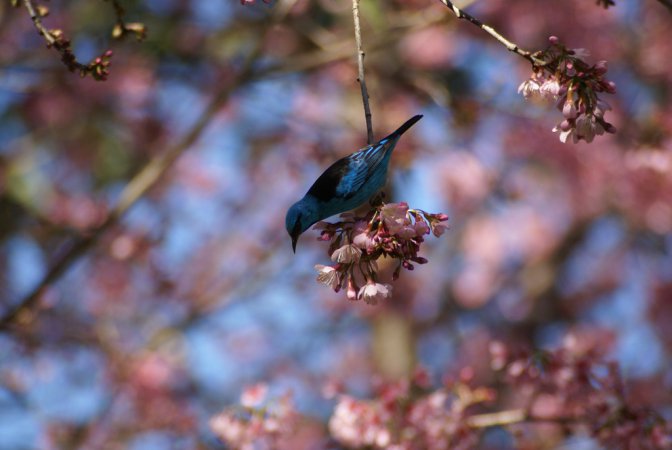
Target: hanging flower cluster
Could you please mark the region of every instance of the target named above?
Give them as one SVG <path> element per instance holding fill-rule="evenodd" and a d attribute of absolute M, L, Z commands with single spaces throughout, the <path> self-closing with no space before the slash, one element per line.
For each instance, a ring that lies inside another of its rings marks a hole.
<path fill-rule="evenodd" d="M 427 263 L 427 259 L 418 255 L 424 236 L 432 233 L 438 237 L 447 229 L 448 216 L 444 214 L 431 214 L 418 209 L 410 209 L 406 202 L 386 204 L 379 201 L 364 217 L 357 217 L 350 213 L 341 214 L 341 220 L 335 223 L 319 222 L 313 228 L 322 231 L 319 240 L 331 242 L 328 252 L 335 265 L 315 265 L 318 272 L 317 280 L 338 292 L 345 288 L 348 300 L 363 300 L 370 304 L 376 304 L 380 300 L 391 297 L 392 285 L 379 283 L 379 272 L 377 260 L 382 257 L 397 259 L 397 265 L 393 273 L 393 279 L 398 279 L 402 268 L 414 270 L 413 263 L 422 264 Z"/>
<path fill-rule="evenodd" d="M 605 112 L 611 109 L 610 105 L 600 98 L 599 94 L 606 93 L 611 94 L 615 93 L 615 84 L 603 78 L 607 71 L 607 61 L 599 61 L 592 66 L 583 60 L 589 55 L 585 49 L 569 49 L 559 42 L 556 36 L 549 37 L 550 45 L 547 49 L 537 53 L 535 57 L 545 62 L 543 65 L 535 65 L 531 77 L 520 85 L 518 91 L 526 98 L 537 96 L 556 100 L 556 107 L 562 112 L 564 119 L 553 128 L 553 132 L 558 132 L 560 140 L 564 143 L 570 138 L 575 143 L 581 140 L 591 143 L 595 136 L 606 133 L 615 133 L 616 128 L 604 120 Z"/>

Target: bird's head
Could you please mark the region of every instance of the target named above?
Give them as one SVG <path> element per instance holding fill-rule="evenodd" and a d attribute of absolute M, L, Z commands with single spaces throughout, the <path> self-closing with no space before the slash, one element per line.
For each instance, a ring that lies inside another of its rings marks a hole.
<path fill-rule="evenodd" d="M 305 198 L 292 205 L 288 211 L 286 217 L 286 229 L 292 240 L 292 247 L 295 253 L 298 237 L 319 219 L 316 206 L 310 200 Z"/>

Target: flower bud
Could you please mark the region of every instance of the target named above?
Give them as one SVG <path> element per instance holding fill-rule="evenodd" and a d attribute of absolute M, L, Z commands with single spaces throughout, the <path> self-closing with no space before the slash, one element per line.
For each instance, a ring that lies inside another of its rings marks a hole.
<path fill-rule="evenodd" d="M 607 61 L 603 60 L 599 61 L 595 64 L 594 69 L 596 74 L 601 75 L 605 74 L 607 71 Z"/>
<path fill-rule="evenodd" d="M 549 37 L 549 42 L 553 45 L 554 45 L 558 44 L 559 40 L 560 39 L 556 36 L 553 35 Z"/>
<path fill-rule="evenodd" d="M 353 301 L 357 300 L 358 296 L 357 297 L 358 291 L 357 287 L 355 284 L 352 278 L 349 278 L 348 280 L 346 292 L 346 296 L 349 300 Z"/>
<path fill-rule="evenodd" d="M 565 103 L 562 111 L 563 115 L 566 119 L 572 119 L 576 118 L 577 114 L 577 110 L 575 105 L 573 101 L 569 100 L 565 102 Z"/>
<path fill-rule="evenodd" d="M 615 126 L 610 123 L 606 122 L 604 122 L 604 128 L 607 133 L 614 134 L 617 130 Z"/>

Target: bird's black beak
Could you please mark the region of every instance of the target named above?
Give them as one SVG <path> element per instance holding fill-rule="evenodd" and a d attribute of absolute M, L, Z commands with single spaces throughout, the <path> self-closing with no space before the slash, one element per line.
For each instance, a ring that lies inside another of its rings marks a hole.
<path fill-rule="evenodd" d="M 296 252 L 296 245 L 299 237 L 302 232 L 301 227 L 301 214 L 299 214 L 291 232 L 290 235 L 292 239 L 292 247 L 295 254 Z"/>

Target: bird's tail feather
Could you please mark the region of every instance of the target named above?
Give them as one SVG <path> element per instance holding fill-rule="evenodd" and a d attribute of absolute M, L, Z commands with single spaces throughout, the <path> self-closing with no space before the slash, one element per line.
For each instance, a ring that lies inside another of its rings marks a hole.
<path fill-rule="evenodd" d="M 422 115 L 415 115 L 403 124 L 396 130 L 384 139 L 396 138 L 400 136 L 408 130 L 412 126 L 424 116 Z"/>

